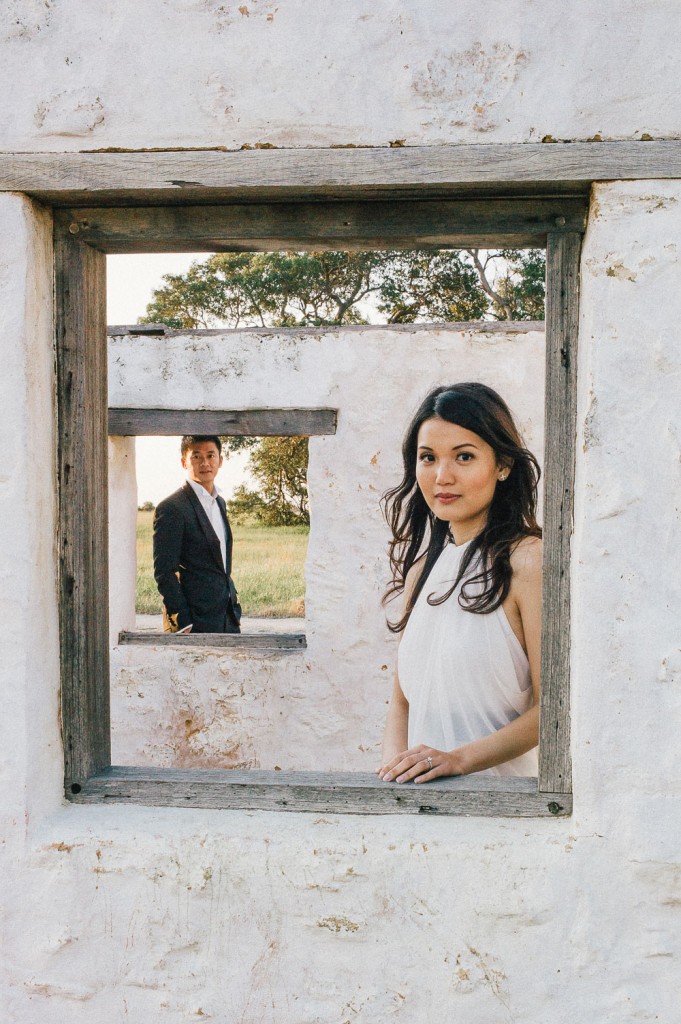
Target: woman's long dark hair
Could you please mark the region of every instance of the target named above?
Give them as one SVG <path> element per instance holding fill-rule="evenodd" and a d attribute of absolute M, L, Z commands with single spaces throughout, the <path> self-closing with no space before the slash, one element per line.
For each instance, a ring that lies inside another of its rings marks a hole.
<path fill-rule="evenodd" d="M 382 499 L 385 515 L 394 536 L 388 548 L 393 579 L 384 597 L 384 603 L 404 590 L 407 573 L 422 555 L 423 564 L 402 618 L 388 627 L 394 632 L 402 631 L 437 559 L 450 538 L 449 523 L 436 517 L 430 510 L 416 482 L 418 430 L 427 419 L 438 418 L 474 432 L 493 448 L 498 464 L 511 468 L 507 479 L 497 484 L 485 526 L 471 542 L 463 556 L 457 579 L 446 593 L 438 597 L 432 594 L 428 598 L 429 604 L 441 604 L 451 596 L 474 562 L 478 571 L 466 579 L 458 599 L 462 607 L 471 612 L 481 614 L 490 613 L 501 605 L 509 593 L 512 574 L 510 560 L 512 549 L 525 536 L 541 537 L 541 531 L 536 519 L 537 490 L 540 472 L 537 460 L 525 447 L 507 405 L 494 390 L 481 383 L 471 382 L 436 388 L 424 400 L 409 426 L 402 447 L 404 475 L 399 485 L 385 493 Z"/>

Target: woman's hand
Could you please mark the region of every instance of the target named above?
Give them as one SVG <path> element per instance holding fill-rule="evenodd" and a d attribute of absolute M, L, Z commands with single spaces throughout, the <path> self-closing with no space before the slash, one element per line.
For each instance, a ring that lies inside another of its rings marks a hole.
<path fill-rule="evenodd" d="M 465 774 L 463 759 L 459 751 L 444 752 L 424 745 L 420 745 L 399 753 L 386 764 L 378 769 L 376 773 L 382 781 L 404 783 L 412 780 L 416 783 L 426 782 L 441 776 L 453 776 Z"/>

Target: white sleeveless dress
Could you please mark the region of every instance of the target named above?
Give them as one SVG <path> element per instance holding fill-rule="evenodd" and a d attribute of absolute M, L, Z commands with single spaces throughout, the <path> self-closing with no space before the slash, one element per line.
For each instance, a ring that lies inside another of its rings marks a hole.
<path fill-rule="evenodd" d="M 474 614 L 463 609 L 458 601 L 461 584 L 445 602 L 439 605 L 428 605 L 428 595 L 440 596 L 450 588 L 457 576 L 460 563 L 467 546 L 450 543 L 445 546 L 419 596 L 404 631 L 398 650 L 398 672 L 401 688 L 409 704 L 408 747 L 422 744 L 448 751 L 492 733 L 513 720 L 532 706 L 533 696 L 528 660 L 501 607 L 488 614 Z M 483 774 L 498 775 L 536 776 L 538 764 L 536 748 L 504 764 L 486 770 Z"/>

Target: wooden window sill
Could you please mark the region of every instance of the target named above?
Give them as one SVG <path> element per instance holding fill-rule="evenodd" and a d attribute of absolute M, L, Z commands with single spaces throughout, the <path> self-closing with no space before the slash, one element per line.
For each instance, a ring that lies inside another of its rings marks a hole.
<path fill-rule="evenodd" d="M 282 652 L 304 650 L 307 646 L 305 633 L 250 633 L 234 634 L 212 633 L 192 633 L 184 634 L 146 631 L 121 631 L 117 640 L 120 645 L 133 645 L 195 648 L 199 647 L 222 648 L 226 650 L 249 651 L 278 651 Z"/>
<path fill-rule="evenodd" d="M 538 791 L 536 778 L 473 776 L 441 779 L 418 785 L 381 782 L 371 773 L 214 769 L 195 769 L 141 768 L 112 766 L 80 783 L 72 783 L 66 790 L 67 799 L 80 803 L 125 803 L 151 806 L 357 814 L 411 814 L 513 817 L 551 817 L 566 816 L 572 814 L 572 795 L 568 793 L 546 793 Z"/>

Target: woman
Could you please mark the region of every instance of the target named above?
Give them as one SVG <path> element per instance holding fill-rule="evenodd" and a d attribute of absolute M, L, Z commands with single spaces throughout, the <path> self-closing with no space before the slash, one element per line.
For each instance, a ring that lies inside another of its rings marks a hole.
<path fill-rule="evenodd" d="M 380 778 L 388 782 L 425 782 L 438 777 L 479 772 L 531 776 L 537 774 L 541 597 L 541 531 L 535 518 L 539 468 L 533 455 L 525 448 L 506 404 L 494 390 L 478 382 L 436 388 L 423 402 L 410 425 L 403 445 L 404 477 L 400 484 L 386 494 L 386 514 L 394 536 L 389 549 L 393 580 L 385 599 L 403 592 L 405 613 L 390 629 L 403 633 L 398 652 L 398 665 L 385 730 Z"/>

